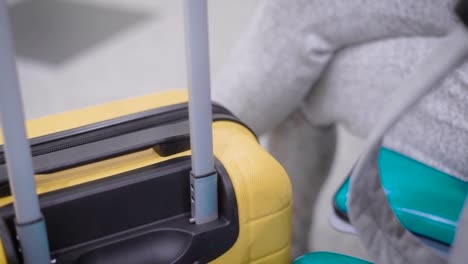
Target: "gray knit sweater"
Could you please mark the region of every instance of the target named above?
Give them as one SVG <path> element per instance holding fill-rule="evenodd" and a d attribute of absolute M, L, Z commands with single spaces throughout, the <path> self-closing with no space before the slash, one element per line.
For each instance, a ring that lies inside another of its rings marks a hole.
<path fill-rule="evenodd" d="M 395 86 L 411 72 L 413 66 L 430 51 L 440 36 L 449 33 L 456 22 L 452 11 L 455 0 L 266 0 L 260 5 L 251 26 L 235 49 L 228 64 L 218 76 L 213 93 L 214 100 L 222 102 L 257 132 L 261 134 L 270 130 L 287 118 L 291 113 L 299 108 L 305 109 L 311 123 L 318 126 L 339 123 L 343 124 L 356 135 L 365 137 L 379 116 L 380 108 L 390 100 L 399 100 L 391 97 Z M 447 78 L 440 88 L 427 97 L 392 130 L 385 139 L 384 145 L 464 180 L 468 179 L 468 78 L 468 65 Z"/>

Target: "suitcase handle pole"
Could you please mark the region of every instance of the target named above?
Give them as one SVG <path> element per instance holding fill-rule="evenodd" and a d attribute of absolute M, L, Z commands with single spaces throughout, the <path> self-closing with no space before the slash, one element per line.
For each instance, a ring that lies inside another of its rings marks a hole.
<path fill-rule="evenodd" d="M 7 11 L 7 6 L 5 0 L 0 0 L 0 38 L 1 42 L 0 49 L 0 119 L 2 123 L 6 158 L 7 162 L 9 181 L 14 198 L 14 206 L 16 219 L 16 227 L 19 240 L 21 245 L 23 257 L 25 263 L 36 263 L 43 264 L 50 263 L 49 249 L 45 224 L 40 209 L 33 174 L 34 176 L 29 142 L 26 136 L 26 132 L 24 124 L 24 116 L 17 72 L 15 58 L 15 54 Z"/>
<path fill-rule="evenodd" d="M 217 173 L 214 168 L 213 143 L 212 132 L 212 111 L 211 107 L 209 49 L 207 4 L 207 0 L 185 0 L 185 30 L 188 80 L 189 94 L 189 111 L 190 133 L 192 157 L 192 169 L 190 179 L 191 185 L 191 205 L 192 217 L 191 222 L 198 224 L 203 224 L 218 219 Z"/>

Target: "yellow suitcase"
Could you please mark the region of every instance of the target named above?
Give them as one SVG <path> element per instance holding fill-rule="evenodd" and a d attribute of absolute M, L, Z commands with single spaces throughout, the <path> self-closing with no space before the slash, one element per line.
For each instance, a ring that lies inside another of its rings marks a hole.
<path fill-rule="evenodd" d="M 228 120 L 229 115 L 219 115 L 219 120 L 215 113 L 213 126 L 214 142 L 214 154 L 229 175 L 237 207 L 237 220 L 229 219 L 238 223 L 238 233 L 233 244 L 212 263 L 290 263 L 291 188 L 288 177 L 282 167 L 260 146 L 252 132 L 237 121 Z M 54 164 L 46 164 L 52 166 L 45 169 L 51 172 L 36 175 L 37 190 L 40 195 L 41 205 L 49 233 L 52 257 L 60 264 L 60 255 L 80 248 L 80 243 L 61 248 L 60 236 L 75 236 L 81 234 L 75 230 L 81 228 L 98 229 L 103 227 L 93 225 L 93 214 L 98 210 L 108 210 L 104 207 L 93 208 L 92 204 L 84 208 L 90 220 L 85 227 L 69 218 L 79 217 L 71 209 L 64 208 L 62 212 L 54 212 L 53 206 L 58 202 L 47 200 L 55 194 L 67 193 L 65 196 L 73 196 L 74 187 L 105 183 L 118 175 L 130 172 L 190 155 L 190 151 L 184 151 L 163 158 L 151 147 L 120 156 L 110 158 L 80 166 L 68 164 L 64 170 L 53 168 Z M 106 122 L 127 116 L 139 116 L 153 109 L 181 106 L 187 114 L 187 94 L 183 91 L 172 91 L 166 93 L 150 95 L 45 117 L 27 122 L 28 137 L 31 138 L 33 153 L 43 151 L 44 143 L 33 145 L 41 139 L 82 129 L 88 128 L 96 124 L 102 129 Z M 17 263 L 19 256 L 13 224 L 12 196 L 6 196 L 4 177 L 2 177 L 2 187 L 0 203 L 0 214 L 2 219 L 0 230 L 3 246 L 0 263 Z M 183 197 L 185 204 L 176 215 L 182 214 L 182 218 L 186 226 L 190 227 L 188 206 L 189 194 L 189 174 L 176 183 L 186 184 L 176 190 L 188 190 L 174 195 Z M 152 206 L 157 207 L 156 202 L 149 199 L 143 210 L 151 210 Z M 35 164 L 36 168 L 41 170 L 42 164 Z M 202 264 L 204 255 L 198 255 Z M 186 131 L 180 134 L 188 133 L 188 127 L 185 123 Z M 175 206 L 168 201 L 166 206 Z M 208 243 L 200 247 L 211 247 Z M 181 121 L 186 123 L 187 115 Z M 214 239 L 212 242 L 221 243 Z"/>
<path fill-rule="evenodd" d="M 24 119 L 5 2 L 0 0 L 0 39 L 7 44 L 0 47 L 0 109 L 3 132 L 0 151 L 0 263 L 123 263 L 259 263 L 290 263 L 291 202 L 291 186 L 286 172 L 259 144 L 254 134 L 224 107 L 214 104 L 210 107 L 206 18 L 206 0 L 187 0 L 188 53 L 190 65 L 189 75 L 190 101 L 186 91 L 173 91 L 124 100 L 27 121 L 25 130 Z"/>

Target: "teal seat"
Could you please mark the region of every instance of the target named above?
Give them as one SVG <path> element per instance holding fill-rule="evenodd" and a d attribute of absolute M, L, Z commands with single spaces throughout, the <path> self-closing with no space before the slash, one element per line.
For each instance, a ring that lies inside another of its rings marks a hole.
<path fill-rule="evenodd" d="M 303 256 L 297 259 L 292 263 L 294 264 L 371 264 L 371 263 L 363 260 L 338 254 L 326 252 L 313 252 L 315 253 L 310 253 Z"/>
<path fill-rule="evenodd" d="M 464 202 L 468 192 L 468 183 L 460 180 L 438 170 L 398 153 L 383 147 L 380 152 L 378 163 L 383 186 L 390 204 L 392 208 L 402 225 L 415 234 L 444 244 L 451 245 L 454 239 L 456 226 L 458 218 L 463 208 Z M 334 197 L 335 211 L 343 220 L 347 220 L 347 201 L 349 186 L 349 177 L 339 189 Z"/>

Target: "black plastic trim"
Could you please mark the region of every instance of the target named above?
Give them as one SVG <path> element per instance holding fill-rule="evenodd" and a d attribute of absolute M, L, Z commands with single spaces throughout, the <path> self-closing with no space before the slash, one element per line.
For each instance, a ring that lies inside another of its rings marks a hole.
<path fill-rule="evenodd" d="M 219 176 L 219 220 L 203 225 L 189 224 L 190 212 L 189 178 L 190 164 L 190 157 L 182 157 L 98 180 L 40 195 L 40 204 L 47 226 L 52 258 L 58 263 L 115 263 L 116 258 L 121 264 L 154 263 L 207 263 L 221 256 L 233 246 L 239 235 L 239 224 L 236 197 L 230 178 L 220 162 L 216 160 L 216 169 Z M 7 226 L 3 232 L 0 225 L 0 233 L 3 244 L 19 246 L 14 239 L 15 235 L 13 206 L 0 207 L 0 218 Z M 9 263 L 21 263 L 20 257 L 15 256 L 16 251 L 5 247 Z"/>
<path fill-rule="evenodd" d="M 155 126 L 188 119 L 188 103 L 182 103 L 148 110 L 92 124 L 54 133 L 39 137 L 30 139 L 33 157 L 64 149 L 89 143 L 127 133 Z M 213 103 L 212 108 L 214 114 L 226 115 L 238 122 L 240 122 L 231 112 L 219 104 Z M 0 144 L 0 164 L 5 164 L 5 159 L 3 146 Z"/>
<path fill-rule="evenodd" d="M 177 145 L 178 142 L 189 142 L 188 103 L 181 104 L 149 110 L 69 130 L 31 139 L 34 169 L 36 174 L 43 174 L 52 173 L 128 154 L 147 149 L 153 148 L 164 156 L 186 149 L 186 144 Z M 238 123 L 250 129 L 226 109 L 218 104 L 213 104 L 213 121 L 229 121 Z M 2 153 L 0 153 L 0 197 L 11 195 L 8 183 L 8 178 L 6 164 L 2 163 Z M 171 145 L 176 142 L 176 146 Z"/>
<path fill-rule="evenodd" d="M 153 147 L 153 150 L 159 155 L 163 157 L 167 157 L 178 153 L 186 151 L 190 149 L 190 138 L 184 135 L 185 136 L 176 137 L 171 140 L 170 140 L 160 143 Z"/>
<path fill-rule="evenodd" d="M 188 103 L 182 103 L 148 110 L 111 119 L 75 128 L 30 139 L 33 156 L 45 154 L 50 152 L 91 142 L 128 132 L 128 130 L 133 131 L 153 126 L 155 122 L 148 122 L 148 118 L 157 118 L 156 123 L 161 124 L 175 120 L 188 119 Z M 224 114 L 234 116 L 231 112 L 219 104 L 213 102 L 213 113 L 218 114 Z M 0 164 L 5 163 L 3 145 L 0 145 Z M 136 121 L 141 123 L 129 126 L 128 124 Z M 95 136 L 96 131 L 103 136 Z M 50 146 L 53 141 L 58 146 Z M 48 146 L 42 147 L 41 144 L 48 144 Z"/>
<path fill-rule="evenodd" d="M 7 225 L 7 224 L 3 218 L 0 218 L 0 238 L 1 238 L 4 251 L 9 264 L 19 264 L 19 258 L 18 253 L 16 249 L 19 245 L 18 244 L 16 238 L 11 231 Z"/>

